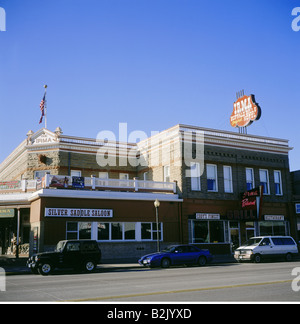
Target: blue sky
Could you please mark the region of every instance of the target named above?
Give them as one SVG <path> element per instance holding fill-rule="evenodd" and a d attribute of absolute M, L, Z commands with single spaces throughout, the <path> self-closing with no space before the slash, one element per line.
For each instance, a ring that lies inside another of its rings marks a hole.
<path fill-rule="evenodd" d="M 229 120 L 236 92 L 244 88 L 246 94 L 254 94 L 262 109 L 262 117 L 248 128 L 248 134 L 289 139 L 294 150 L 290 153 L 290 170 L 300 169 L 299 115 L 300 95 L 299 75 L 300 33 L 292 30 L 292 9 L 300 5 L 300 0 L 100 0 L 0 0 L 0 6 L 6 11 L 6 32 L 0 32 L 0 111 L 1 115 L 0 140 L 0 162 L 26 137 L 28 130 L 38 131 L 41 127 L 39 104 L 43 95 L 43 85 L 48 83 L 48 129 L 53 130 L 59 125 L 65 134 L 95 138 L 100 131 L 107 130 L 113 131 L 118 136 L 119 123 L 128 123 L 128 131 L 141 130 L 150 135 L 151 131 L 161 131 L 179 123 L 232 131 Z"/>

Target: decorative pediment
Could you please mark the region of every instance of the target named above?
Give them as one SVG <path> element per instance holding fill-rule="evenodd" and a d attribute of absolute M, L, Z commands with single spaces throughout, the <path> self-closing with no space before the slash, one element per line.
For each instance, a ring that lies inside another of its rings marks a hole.
<path fill-rule="evenodd" d="M 43 145 L 48 144 L 55 143 L 59 142 L 58 134 L 56 133 L 54 133 L 44 128 L 33 134 L 30 131 L 27 135 L 27 145 Z"/>

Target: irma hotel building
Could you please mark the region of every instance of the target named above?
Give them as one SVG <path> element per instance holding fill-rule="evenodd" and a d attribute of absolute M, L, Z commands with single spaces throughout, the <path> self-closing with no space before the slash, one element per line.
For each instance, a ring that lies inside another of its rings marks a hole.
<path fill-rule="evenodd" d="M 64 135 L 59 126 L 54 132 L 44 128 L 36 132 L 29 131 L 23 142 L 0 164 L 0 239 L 1 253 L 14 253 L 17 235 L 19 239 L 20 254 L 52 250 L 59 240 L 70 239 L 96 239 L 100 244 L 104 259 L 123 258 L 137 258 L 144 254 L 155 251 L 158 236 L 162 247 L 175 243 L 192 243 L 211 250 L 212 254 L 228 254 L 248 238 L 261 235 L 296 235 L 295 211 L 293 206 L 288 154 L 291 149 L 287 140 L 238 133 L 185 125 L 177 125 L 136 143 L 121 142 L 114 139 L 94 139 Z M 159 222 L 157 227 L 154 203 L 157 199 L 160 203 L 158 208 Z"/>

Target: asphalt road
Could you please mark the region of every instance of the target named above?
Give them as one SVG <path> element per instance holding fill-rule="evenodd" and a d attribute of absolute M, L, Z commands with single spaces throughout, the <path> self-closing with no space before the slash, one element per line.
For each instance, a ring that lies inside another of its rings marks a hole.
<path fill-rule="evenodd" d="M 124 270 L 101 270 L 101 266 L 94 274 L 81 274 L 69 272 L 59 272 L 47 277 L 36 275 L 17 275 L 5 277 L 6 291 L 0 291 L 0 302 L 87 302 L 110 303 L 124 302 L 128 303 L 135 302 L 256 302 L 300 302 L 300 279 L 300 262 L 272 262 L 258 264 L 248 263 L 236 264 L 238 263 L 214 265 L 203 267 L 180 267 L 165 269 L 154 269 L 136 268 Z"/>

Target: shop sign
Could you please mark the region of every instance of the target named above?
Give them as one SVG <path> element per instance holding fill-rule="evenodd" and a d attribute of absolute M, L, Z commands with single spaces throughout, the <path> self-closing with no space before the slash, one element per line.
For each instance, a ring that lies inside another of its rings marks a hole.
<path fill-rule="evenodd" d="M 265 221 L 284 221 L 285 219 L 284 215 L 265 215 L 264 218 Z"/>
<path fill-rule="evenodd" d="M 20 187 L 20 181 L 16 181 L 18 180 L 14 181 L 0 181 L 0 189 L 5 190 L 10 190 L 19 189 Z"/>
<path fill-rule="evenodd" d="M 261 115 L 261 109 L 257 103 L 256 104 L 254 95 L 250 95 L 250 96 L 245 95 L 241 97 L 233 104 L 233 111 L 230 118 L 230 123 L 232 127 L 244 127 L 248 126 L 254 121 L 259 119 Z"/>
<path fill-rule="evenodd" d="M 257 198 L 260 198 L 261 196 L 261 192 L 260 187 L 257 187 L 257 188 L 247 191 L 242 194 L 242 208 L 251 209 L 257 209 Z"/>
<path fill-rule="evenodd" d="M 0 209 L 0 218 L 13 218 L 15 214 L 14 209 Z"/>
<path fill-rule="evenodd" d="M 201 220 L 220 220 L 220 214 L 203 213 L 196 213 L 196 219 Z"/>
<path fill-rule="evenodd" d="M 111 209 L 88 209 L 68 208 L 45 208 L 45 217 L 93 217 L 112 218 L 113 216 L 113 210 Z"/>

